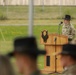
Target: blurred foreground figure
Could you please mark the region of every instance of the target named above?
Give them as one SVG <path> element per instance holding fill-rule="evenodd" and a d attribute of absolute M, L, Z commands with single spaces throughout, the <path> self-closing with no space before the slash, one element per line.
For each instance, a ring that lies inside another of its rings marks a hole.
<path fill-rule="evenodd" d="M 22 74 L 27 75 L 41 75 L 37 65 L 37 59 L 38 55 L 42 54 L 41 55 L 47 54 L 46 53 L 46 52 L 42 50 L 39 50 L 37 46 L 36 39 L 33 37 L 26 37 L 24 38 L 19 38 L 14 41 L 14 51 L 13 52 L 8 54 L 10 56 L 15 56 L 18 68 L 19 68 L 19 72 Z"/>
<path fill-rule="evenodd" d="M 70 23 L 71 17 L 70 15 L 65 15 L 64 22 L 64 24 L 62 28 L 62 34 L 66 36 L 68 36 L 68 40 L 69 42 L 73 40 L 75 36 L 76 32 L 76 31 L 73 25 Z"/>
<path fill-rule="evenodd" d="M 62 46 L 64 47 L 63 48 L 62 52 L 57 55 L 61 55 L 61 62 L 65 70 L 64 71 L 62 74 L 63 75 L 76 75 L 76 45 L 72 44 L 66 44 Z"/>
<path fill-rule="evenodd" d="M 9 57 L 3 56 L 0 55 L 0 75 L 15 75 L 14 72 L 13 68 L 8 58 Z"/>

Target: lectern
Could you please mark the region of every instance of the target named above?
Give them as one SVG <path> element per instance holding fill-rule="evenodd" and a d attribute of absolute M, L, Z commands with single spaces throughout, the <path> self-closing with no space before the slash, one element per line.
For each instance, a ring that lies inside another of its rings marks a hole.
<path fill-rule="evenodd" d="M 44 57 L 44 69 L 41 71 L 46 74 L 47 74 L 55 72 L 62 72 L 63 68 L 62 66 L 61 68 L 60 57 L 61 56 L 55 56 L 55 53 L 59 53 L 62 49 L 62 45 L 68 43 L 68 37 L 63 35 L 55 34 L 48 34 L 48 31 L 44 30 L 43 32 L 42 30 L 41 36 L 41 40 L 40 38 L 41 45 L 42 43 L 45 47 L 45 49 L 47 53 Z"/>

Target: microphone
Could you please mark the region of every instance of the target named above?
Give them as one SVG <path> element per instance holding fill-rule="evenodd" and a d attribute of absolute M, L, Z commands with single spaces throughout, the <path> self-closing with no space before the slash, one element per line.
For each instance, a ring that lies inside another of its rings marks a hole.
<path fill-rule="evenodd" d="M 62 20 L 59 25 L 63 24 Z"/>
<path fill-rule="evenodd" d="M 60 34 L 60 25 L 64 23 L 61 21 L 58 27 L 58 34 Z"/>
<path fill-rule="evenodd" d="M 56 36 L 54 39 L 55 43 L 57 39 L 57 38 Z"/>

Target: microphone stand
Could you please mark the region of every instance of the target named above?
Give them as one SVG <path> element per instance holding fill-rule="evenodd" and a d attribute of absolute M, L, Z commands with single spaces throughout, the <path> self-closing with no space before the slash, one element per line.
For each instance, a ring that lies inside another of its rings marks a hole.
<path fill-rule="evenodd" d="M 55 55 L 55 72 L 52 74 L 59 74 L 61 73 L 57 72 L 57 55 Z M 54 42 L 55 40 L 55 54 L 57 51 L 56 47 L 57 43 L 57 38 L 56 36 Z M 59 28 L 60 30 L 60 27 Z M 59 35 L 60 35 L 60 34 L 59 33 Z"/>
<path fill-rule="evenodd" d="M 57 71 L 57 56 L 55 55 L 55 73 L 59 73 Z M 57 39 L 56 36 L 54 42 L 55 40 L 55 52 L 56 54 L 57 49 L 56 51 L 56 45 Z"/>
<path fill-rule="evenodd" d="M 61 73 L 57 72 L 57 56 L 55 55 L 55 72 L 54 73 L 59 74 Z M 56 46 L 57 44 L 57 38 L 56 36 L 54 42 L 55 40 L 55 54 L 57 52 Z M 62 23 L 60 24 L 59 24 L 58 29 L 58 33 L 60 36 L 60 27 Z"/>
<path fill-rule="evenodd" d="M 61 73 L 57 72 L 57 56 L 55 55 L 55 72 L 54 73 L 59 74 Z M 54 41 L 55 43 L 55 54 L 57 52 L 56 46 L 57 44 L 57 38 L 56 36 Z M 62 23 L 60 24 L 59 24 L 58 29 L 58 33 L 60 36 L 60 27 Z"/>
<path fill-rule="evenodd" d="M 58 33 L 60 36 L 60 28 L 61 24 L 59 24 L 58 29 Z"/>
<path fill-rule="evenodd" d="M 51 73 L 48 74 L 61 74 L 57 72 L 57 56 L 55 55 L 55 72 Z M 55 53 L 57 52 L 56 48 L 57 38 L 56 36 L 54 40 L 55 44 Z"/>
<path fill-rule="evenodd" d="M 57 56 L 55 55 L 55 72 L 51 73 L 48 74 L 59 74 L 61 73 L 57 72 Z M 56 36 L 54 40 L 55 44 L 55 54 L 57 52 L 56 46 L 57 42 L 57 38 Z M 60 36 L 60 25 L 62 24 L 59 24 L 58 29 L 58 33 Z"/>

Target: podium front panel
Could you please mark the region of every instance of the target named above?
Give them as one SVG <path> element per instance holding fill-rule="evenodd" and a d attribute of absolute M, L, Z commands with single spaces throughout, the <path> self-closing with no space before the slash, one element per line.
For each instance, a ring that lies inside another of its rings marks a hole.
<path fill-rule="evenodd" d="M 62 72 L 63 71 L 63 67 L 62 67 L 60 59 L 60 55 L 58 55 L 57 58 L 57 63 L 56 61 L 57 67 L 57 72 Z M 57 53 L 61 52 L 62 48 L 62 46 L 56 46 L 56 51 Z"/>
<path fill-rule="evenodd" d="M 49 45 L 45 46 L 45 48 L 47 53 L 45 57 L 45 62 L 44 60 L 45 64 L 45 67 L 46 69 L 51 71 L 54 72 L 55 70 L 55 56 L 52 54 L 55 53 L 55 47 L 53 46 L 47 46 Z"/>
<path fill-rule="evenodd" d="M 49 34 L 48 37 L 47 41 L 45 43 L 42 37 L 40 39 L 40 43 L 46 45 L 55 45 L 55 41 L 56 43 L 56 45 L 62 45 L 68 43 L 68 37 L 63 35 L 53 34 Z"/>

